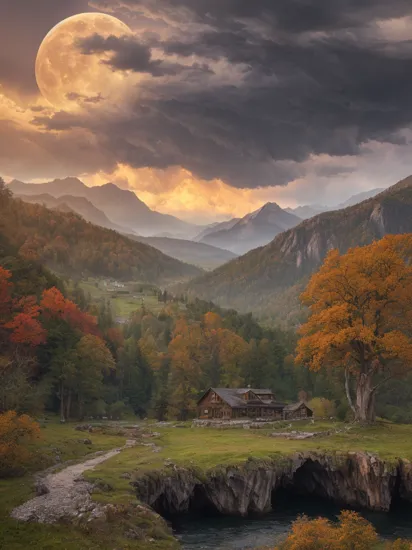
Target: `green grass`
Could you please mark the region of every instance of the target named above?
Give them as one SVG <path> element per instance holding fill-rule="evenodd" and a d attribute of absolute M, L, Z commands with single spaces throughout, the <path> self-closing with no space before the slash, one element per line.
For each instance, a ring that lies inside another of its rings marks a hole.
<path fill-rule="evenodd" d="M 329 422 L 317 422 L 313 425 L 305 421 L 293 423 L 292 428 L 285 428 L 282 424 L 277 430 L 273 428 L 260 430 L 197 428 L 155 428 L 162 435 L 154 441 L 163 449 L 158 453 L 153 453 L 149 447 L 138 446 L 127 450 L 86 473 L 86 477 L 91 481 L 103 480 L 112 486 L 114 490 L 106 493 L 96 493 L 95 498 L 100 501 L 109 502 L 127 502 L 135 496 L 128 480 L 121 476 L 127 472 L 136 478 L 147 472 L 164 468 L 165 460 L 170 459 L 177 465 L 196 468 L 205 471 L 220 466 L 239 465 L 246 462 L 251 457 L 264 460 L 281 459 L 300 451 L 323 452 L 334 454 L 344 453 L 348 451 L 367 451 L 378 454 L 384 459 L 394 462 L 398 457 L 412 459 L 412 426 L 383 423 L 373 427 L 363 428 L 358 426 Z M 270 437 L 270 432 L 277 431 L 308 430 L 327 431 L 333 429 L 342 429 L 350 427 L 349 431 L 330 436 L 305 440 L 292 440 Z"/>
<path fill-rule="evenodd" d="M 42 427 L 40 437 L 31 443 L 29 447 L 34 456 L 34 469 L 43 469 L 47 463 L 55 463 L 58 456 L 61 462 L 83 458 L 87 455 L 99 451 L 106 451 L 124 445 L 126 438 L 122 436 L 100 433 L 92 433 L 74 430 L 78 423 L 60 424 L 57 418 L 53 417 L 48 421 L 39 421 Z M 84 445 L 84 439 L 88 439 L 93 443 L 90 445 Z"/>
<path fill-rule="evenodd" d="M 70 526 L 45 526 L 37 524 L 21 523 L 13 520 L 9 517 L 11 510 L 34 496 L 33 486 L 34 482 L 32 475 L 28 472 L 24 477 L 0 480 L 0 549 L 11 550 L 26 550 L 30 548 L 36 550 L 50 550 L 58 548 L 64 550 L 87 550 L 112 549 L 113 545 L 105 544 L 98 540 L 94 540 L 89 536 Z M 41 429 L 41 437 L 29 446 L 34 458 L 30 470 L 43 469 L 53 464 L 55 457 L 59 455 L 62 462 L 69 460 L 79 460 L 94 452 L 107 450 L 124 445 L 126 439 L 124 436 L 108 435 L 76 431 L 74 423 L 62 425 L 54 418 Z M 78 441 L 87 438 L 93 442 L 91 446 Z"/>
<path fill-rule="evenodd" d="M 341 453 L 348 451 L 368 451 L 379 454 L 381 458 L 392 461 L 399 457 L 412 459 L 412 426 L 383 423 L 367 428 L 352 425 L 350 430 L 330 436 L 300 441 L 269 437 L 272 431 L 308 430 L 325 431 L 334 428 L 341 429 L 349 425 L 318 421 L 314 425 L 306 421 L 294 423 L 290 429 L 282 423 L 276 428 L 257 430 L 231 429 L 193 428 L 188 425 L 182 428 L 148 426 L 160 433 L 160 437 L 143 441 L 154 442 L 162 448 L 161 452 L 153 453 L 150 447 L 140 445 L 126 450 L 85 474 L 90 481 L 102 480 L 114 489 L 108 492 L 96 491 L 94 497 L 97 501 L 119 505 L 136 501 L 129 480 L 122 477 L 125 472 L 137 477 L 147 472 L 164 468 L 165 460 L 170 458 L 175 464 L 195 467 L 203 471 L 222 465 L 235 465 L 244 463 L 250 457 L 258 459 L 273 459 L 288 456 L 298 451 Z M 0 517 L 4 518 L 0 528 L 0 547 L 9 550 L 22 550 L 30 547 L 35 550 L 58 549 L 77 550 L 127 548 L 142 550 L 172 550 L 176 544 L 168 539 L 150 543 L 123 540 L 113 526 L 113 537 L 97 533 L 89 534 L 69 526 L 46 526 L 18 523 L 8 518 L 10 511 L 33 495 L 32 489 L 33 481 L 29 474 L 24 477 L 0 481 Z M 107 450 L 125 444 L 125 436 L 91 433 L 75 431 L 75 424 L 62 425 L 51 421 L 42 431 L 42 439 L 33 444 L 32 448 L 38 456 L 46 456 L 44 466 L 48 465 L 51 457 L 55 456 L 56 449 L 60 450 L 61 460 L 73 459 L 78 460 L 97 450 Z M 77 440 L 91 438 L 93 444 L 89 447 Z"/>
<path fill-rule="evenodd" d="M 129 294 L 123 294 L 109 291 L 104 285 L 104 279 L 89 278 L 80 282 L 79 285 L 86 293 L 90 293 L 92 299 L 96 301 L 101 299 L 110 300 L 112 305 L 114 315 L 123 318 L 128 318 L 134 312 L 141 309 L 143 305 L 148 310 L 156 314 L 160 313 L 164 309 L 164 304 L 160 302 L 150 289 L 144 289 L 143 295 L 135 290 L 139 286 L 139 282 L 127 282 L 124 289 L 119 289 L 119 291 L 129 291 Z"/>
<path fill-rule="evenodd" d="M 317 422 L 313 425 L 305 421 L 294 423 L 289 430 L 326 431 L 332 429 L 350 427 L 349 431 L 329 436 L 304 440 L 292 440 L 270 437 L 270 433 L 276 431 L 288 431 L 284 428 L 259 430 L 198 428 L 155 428 L 162 435 L 155 441 L 162 449 L 160 453 L 153 453 L 146 447 L 136 447 L 128 450 L 101 465 L 88 475 L 113 478 L 126 472 L 143 472 L 160 467 L 168 457 L 177 464 L 188 466 L 192 464 L 204 470 L 220 465 L 234 465 L 244 462 L 250 457 L 265 459 L 280 455 L 287 456 L 299 451 L 329 452 L 336 453 L 350 451 L 367 451 L 379 454 L 382 459 L 393 460 L 400 457 L 412 459 L 412 426 L 383 423 L 375 426 L 364 428 L 358 426 L 327 422 Z"/>

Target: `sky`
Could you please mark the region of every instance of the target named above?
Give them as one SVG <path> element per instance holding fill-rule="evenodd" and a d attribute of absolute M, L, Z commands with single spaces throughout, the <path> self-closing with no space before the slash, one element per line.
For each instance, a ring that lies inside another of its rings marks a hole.
<path fill-rule="evenodd" d="M 75 175 L 91 186 L 110 182 L 133 191 L 152 208 L 201 223 L 243 215 L 272 200 L 284 207 L 310 203 L 337 204 L 357 192 L 390 185 L 412 173 L 412 3 L 407 0 L 0 0 L 0 174 L 7 179 L 39 182 Z M 55 25 L 73 15 L 95 12 L 113 16 L 128 26 L 131 32 L 106 32 L 94 27 L 85 34 L 78 25 L 65 28 L 41 54 L 42 68 L 36 72 L 36 56 L 45 37 Z"/>

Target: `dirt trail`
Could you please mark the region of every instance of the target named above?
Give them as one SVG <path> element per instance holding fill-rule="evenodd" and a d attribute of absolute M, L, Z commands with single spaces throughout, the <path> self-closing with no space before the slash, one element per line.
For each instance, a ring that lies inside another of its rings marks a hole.
<path fill-rule="evenodd" d="M 13 510 L 11 516 L 15 519 L 22 521 L 30 521 L 42 523 L 54 523 L 64 519 L 80 517 L 89 512 L 98 514 L 99 506 L 90 499 L 93 485 L 82 478 L 82 474 L 118 454 L 123 450 L 136 444 L 136 440 L 127 440 L 125 447 L 117 448 L 75 465 L 69 466 L 57 473 L 48 474 L 37 483 L 38 492 L 43 494 L 30 500 Z"/>

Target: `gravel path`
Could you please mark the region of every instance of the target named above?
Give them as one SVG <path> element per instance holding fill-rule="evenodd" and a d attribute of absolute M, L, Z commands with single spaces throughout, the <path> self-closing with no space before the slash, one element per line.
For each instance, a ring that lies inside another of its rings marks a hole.
<path fill-rule="evenodd" d="M 13 510 L 11 516 L 15 519 L 22 521 L 30 521 L 42 523 L 54 523 L 63 519 L 78 518 L 89 512 L 95 515 L 99 513 L 99 505 L 93 502 L 90 495 L 93 488 L 93 484 L 86 482 L 82 476 L 83 472 L 91 469 L 120 453 L 124 449 L 132 447 L 136 444 L 136 440 L 128 440 L 125 446 L 99 455 L 84 462 L 67 467 L 57 473 L 48 474 L 37 483 L 37 490 L 40 495 L 30 500 Z"/>

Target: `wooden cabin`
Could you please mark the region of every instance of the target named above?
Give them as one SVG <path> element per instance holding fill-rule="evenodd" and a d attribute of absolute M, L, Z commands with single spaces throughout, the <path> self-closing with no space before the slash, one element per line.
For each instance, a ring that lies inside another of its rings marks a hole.
<path fill-rule="evenodd" d="M 283 416 L 285 420 L 298 419 L 304 419 L 313 417 L 313 410 L 308 407 L 305 402 L 302 401 L 297 403 L 284 406 Z"/>
<path fill-rule="evenodd" d="M 198 416 L 200 419 L 223 420 L 257 418 L 276 420 L 299 418 L 305 418 L 313 416 L 313 412 L 305 403 L 301 402 L 294 405 L 288 405 L 276 401 L 275 396 L 272 391 L 268 389 L 242 388 L 237 389 L 231 388 L 211 388 L 205 392 L 198 402 Z"/>

